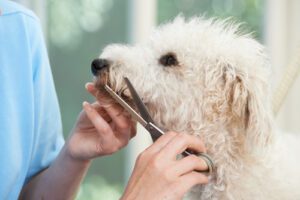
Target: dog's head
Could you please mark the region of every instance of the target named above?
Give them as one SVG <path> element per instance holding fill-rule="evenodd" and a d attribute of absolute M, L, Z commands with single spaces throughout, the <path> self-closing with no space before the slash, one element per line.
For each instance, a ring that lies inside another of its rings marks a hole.
<path fill-rule="evenodd" d="M 124 97 L 129 95 L 122 77 L 128 77 L 145 103 L 157 124 L 165 130 L 172 130 L 190 134 L 197 134 L 203 137 L 209 150 L 222 152 L 226 148 L 234 152 L 252 151 L 269 143 L 270 139 L 269 100 L 268 83 L 269 67 L 264 52 L 263 46 L 246 34 L 240 34 L 238 26 L 233 24 L 229 21 L 207 20 L 200 18 L 196 18 L 186 21 L 181 17 L 177 17 L 173 22 L 159 27 L 145 43 L 132 46 L 114 44 L 106 47 L 98 59 L 93 62 L 92 69 L 96 77 L 96 87 L 102 91 L 103 84 L 108 83 L 113 89 Z"/>

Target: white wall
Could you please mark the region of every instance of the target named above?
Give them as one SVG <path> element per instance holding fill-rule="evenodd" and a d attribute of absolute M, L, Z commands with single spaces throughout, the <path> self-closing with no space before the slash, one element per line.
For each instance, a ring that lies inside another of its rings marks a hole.
<path fill-rule="evenodd" d="M 151 31 L 156 25 L 156 0 L 131 0 L 129 6 L 129 23 L 130 29 L 129 36 L 132 44 L 142 42 L 148 37 Z M 137 135 L 130 143 L 128 148 L 128 152 L 126 160 L 126 177 L 129 178 L 135 162 L 137 155 L 149 146 L 152 142 L 151 138 L 149 134 L 142 126 L 138 125 Z"/>
<path fill-rule="evenodd" d="M 267 0 L 266 9 L 267 15 L 265 22 L 265 31 L 266 29 L 265 39 L 271 58 L 272 65 L 274 68 L 275 76 L 274 80 L 276 84 L 278 84 L 285 70 L 295 57 L 300 58 L 300 0 Z M 281 108 L 277 118 L 277 123 L 279 127 L 285 130 L 293 132 L 300 132 L 300 78 L 298 77 L 295 82 Z M 300 62 L 298 62 L 298 66 L 300 69 Z M 275 89 L 277 88 L 275 84 Z"/>

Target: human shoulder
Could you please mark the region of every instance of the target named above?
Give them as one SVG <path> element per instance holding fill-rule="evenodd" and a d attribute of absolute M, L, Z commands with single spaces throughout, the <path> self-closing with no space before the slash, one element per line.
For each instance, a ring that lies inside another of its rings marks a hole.
<path fill-rule="evenodd" d="M 11 1 L 9 0 L 0 0 L 0 16 L 15 15 L 22 15 L 28 18 L 32 19 L 36 21 L 39 21 L 37 16 L 30 10 L 19 4 Z"/>
<path fill-rule="evenodd" d="M 10 38 L 19 37 L 20 33 L 24 33 L 22 36 L 22 40 L 27 41 L 29 41 L 26 43 L 31 45 L 29 46 L 32 47 L 35 45 L 40 45 L 42 40 L 43 34 L 40 21 L 38 17 L 30 10 L 19 4 L 9 0 L 0 0 L 0 9 L 2 13 L 0 16 L 0 25 L 5 26 L 8 33 L 10 30 Z"/>

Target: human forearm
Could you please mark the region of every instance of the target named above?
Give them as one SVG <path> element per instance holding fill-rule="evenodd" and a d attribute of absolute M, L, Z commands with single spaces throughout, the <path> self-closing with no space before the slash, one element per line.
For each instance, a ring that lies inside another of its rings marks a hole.
<path fill-rule="evenodd" d="M 80 184 L 89 166 L 92 159 L 113 153 L 125 146 L 130 138 L 135 134 L 135 123 L 131 121 L 131 119 L 126 116 L 117 115 L 122 108 L 114 106 L 103 109 L 97 102 L 92 105 L 85 103 L 84 106 L 84 111 L 80 113 L 78 120 L 66 144 L 56 159 L 49 168 L 45 170 L 31 180 L 23 189 L 20 199 L 41 199 L 48 200 L 46 199 L 64 200 L 73 199 Z M 106 117 L 111 122 L 107 124 Z M 102 114 L 106 118 L 102 118 Z"/>
<path fill-rule="evenodd" d="M 68 153 L 68 149 L 66 144 L 57 158 L 52 164 L 51 166 L 35 177 L 25 186 L 20 196 L 20 199 L 42 200 L 54 199 L 58 200 L 62 199 L 63 200 L 74 199 L 75 196 L 81 181 L 90 165 L 90 161 L 87 161 L 75 159 Z"/>

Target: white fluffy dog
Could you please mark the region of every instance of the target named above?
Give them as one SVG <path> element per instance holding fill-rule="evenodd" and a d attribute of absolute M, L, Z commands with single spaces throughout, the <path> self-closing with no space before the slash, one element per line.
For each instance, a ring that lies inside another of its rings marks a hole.
<path fill-rule="evenodd" d="M 128 77 L 136 88 L 158 125 L 165 130 L 172 130 L 187 134 L 200 135 L 216 165 L 216 170 L 210 178 L 210 184 L 194 187 L 188 196 L 192 199 L 277 200 L 295 200 L 300 199 L 300 148 L 299 136 L 293 136 L 277 132 L 272 122 L 269 85 L 270 67 L 262 45 L 256 41 L 248 34 L 241 34 L 238 26 L 227 20 L 223 21 L 211 19 L 195 18 L 186 21 L 181 17 L 177 17 L 173 22 L 162 26 L 157 29 L 147 42 L 133 46 L 119 45 L 110 45 L 106 47 L 100 57 L 105 62 L 101 66 L 101 72 L 96 80 L 97 87 L 101 89 L 105 81 L 125 98 L 128 94 L 123 80 L 124 76 Z"/>

